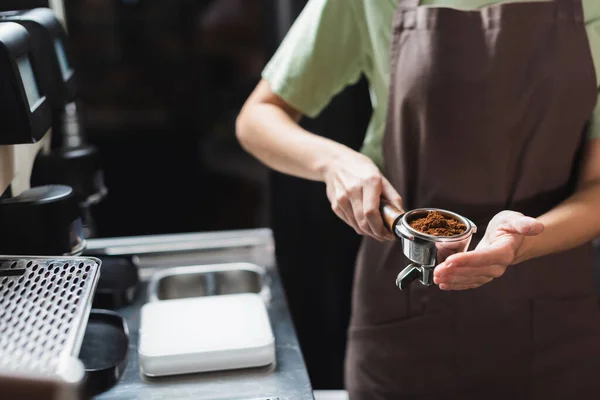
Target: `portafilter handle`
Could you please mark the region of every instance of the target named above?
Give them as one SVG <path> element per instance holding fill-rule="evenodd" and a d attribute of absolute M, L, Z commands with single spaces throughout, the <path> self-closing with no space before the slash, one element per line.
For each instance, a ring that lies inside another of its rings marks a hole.
<path fill-rule="evenodd" d="M 388 200 L 381 198 L 380 201 L 380 210 L 384 223 L 385 227 L 392 233 L 397 236 L 396 230 L 395 228 L 403 216 L 404 216 L 405 212 L 392 205 Z"/>

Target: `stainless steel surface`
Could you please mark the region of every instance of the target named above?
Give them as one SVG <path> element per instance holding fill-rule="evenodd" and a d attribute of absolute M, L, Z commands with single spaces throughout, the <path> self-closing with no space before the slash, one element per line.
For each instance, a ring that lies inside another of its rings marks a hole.
<path fill-rule="evenodd" d="M 349 398 L 347 391 L 343 390 L 317 390 L 319 391 L 315 391 L 314 396 L 315 396 L 315 400 L 348 400 Z"/>
<path fill-rule="evenodd" d="M 225 399 L 244 400 L 255 399 L 310 400 L 314 399 L 311 386 L 289 313 L 279 276 L 275 267 L 271 230 L 256 230 L 232 232 L 219 232 L 211 234 L 173 235 L 160 236 L 160 240 L 153 238 L 93 240 L 88 241 L 88 248 L 97 254 L 106 254 L 102 243 L 120 254 L 127 254 L 123 249 L 137 246 L 136 241 L 140 241 L 145 253 L 135 257 L 139 266 L 142 283 L 133 304 L 119 311 L 127 320 L 130 330 L 129 362 L 121 380 L 113 389 L 100 395 L 97 399 Z M 251 262 L 265 268 L 269 277 L 272 299 L 267 308 L 275 337 L 277 362 L 273 367 L 162 378 L 147 378 L 140 375 L 137 351 L 139 332 L 139 311 L 147 298 L 147 281 L 156 273 L 177 265 L 188 265 Z M 187 245 L 182 247 L 177 240 L 179 236 Z M 171 250 L 164 243 L 173 243 Z"/>
<path fill-rule="evenodd" d="M 267 304 L 271 298 L 269 283 L 270 279 L 265 268 L 249 263 L 230 263 L 226 264 L 204 265 L 171 268 L 155 273 L 149 283 L 149 301 L 231 294 L 248 293 L 255 293 L 260 295 Z"/>
<path fill-rule="evenodd" d="M 441 263 L 450 256 L 457 253 L 466 251 L 477 228 L 473 222 L 458 214 L 446 210 L 429 208 L 427 209 L 416 209 L 405 213 L 395 228 L 396 234 L 401 240 L 404 255 L 415 264 L 411 264 L 401 271 L 396 280 L 397 285 L 402 291 L 413 281 L 418 273 L 421 284 L 430 287 L 433 283 L 433 271 L 435 266 Z M 456 236 L 444 237 L 425 234 L 414 229 L 410 226 L 410 222 L 425 216 L 432 211 L 437 211 L 448 217 L 458 220 L 464 224 L 467 228 L 464 233 Z"/>
<path fill-rule="evenodd" d="M 245 399 L 242 400 L 279 400 L 281 399 L 278 397 L 260 397 L 259 398 Z M 241 400 L 243 399 L 239 399 Z"/>
<path fill-rule="evenodd" d="M 94 258 L 70 257 L 51 258 L 11 256 L 1 256 L 0 261 L 0 370 L 6 371 L 25 372 L 53 376 L 61 373 L 72 356 L 78 356 L 99 275 L 100 261 Z"/>
<path fill-rule="evenodd" d="M 85 254 L 96 255 L 135 255 L 139 256 L 148 255 L 156 256 L 160 254 L 166 254 L 171 256 L 175 253 L 179 255 L 184 255 L 191 252 L 196 257 L 195 253 L 210 250 L 218 250 L 225 249 L 229 250 L 242 248 L 253 249 L 268 246 L 272 247 L 272 235 L 270 229 L 256 229 L 252 230 L 228 231 L 223 232 L 182 234 L 147 236 L 110 239 L 95 239 L 88 242 Z"/>
<path fill-rule="evenodd" d="M 425 286 L 432 286 L 434 283 L 433 278 L 433 274 L 434 268 L 429 266 L 421 266 L 421 273 L 420 282 Z"/>

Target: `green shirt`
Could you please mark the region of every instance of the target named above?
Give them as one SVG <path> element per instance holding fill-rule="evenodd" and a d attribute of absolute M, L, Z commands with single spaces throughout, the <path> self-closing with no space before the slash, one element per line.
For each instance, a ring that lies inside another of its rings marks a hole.
<path fill-rule="evenodd" d="M 363 73 L 370 83 L 370 95 L 373 112 L 363 145 L 362 152 L 374 160 L 378 165 L 382 165 L 382 141 L 386 119 L 390 73 L 389 58 L 392 35 L 392 19 L 397 6 L 397 0 L 310 0 L 288 33 L 274 56 L 263 71 L 263 78 L 268 81 L 273 91 L 291 105 L 309 117 L 315 117 L 327 106 L 331 99 L 347 86 L 357 82 Z M 586 28 L 597 75 L 600 78 L 600 0 L 583 0 Z M 467 10 L 501 2 L 497 0 L 422 0 L 421 5 L 450 7 Z M 591 118 L 589 135 L 593 138 L 600 138 L 600 100 Z"/>

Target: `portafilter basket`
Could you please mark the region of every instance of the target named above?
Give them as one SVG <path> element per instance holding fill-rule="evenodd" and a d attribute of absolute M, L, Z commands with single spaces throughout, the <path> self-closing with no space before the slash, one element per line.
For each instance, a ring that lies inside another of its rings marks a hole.
<path fill-rule="evenodd" d="M 446 260 L 450 255 L 467 251 L 473 236 L 477 231 L 476 225 L 466 217 L 450 211 L 436 208 L 420 208 L 403 213 L 388 203 L 382 203 L 382 214 L 387 226 L 401 242 L 404 254 L 412 263 L 403 269 L 397 276 L 396 284 L 402 291 L 417 279 L 425 286 L 433 286 L 433 272 L 435 267 Z M 466 230 L 461 234 L 454 236 L 436 236 L 423 233 L 412 228 L 410 223 L 417 219 L 425 217 L 432 211 L 436 211 L 449 218 L 457 220 L 466 226 Z"/>

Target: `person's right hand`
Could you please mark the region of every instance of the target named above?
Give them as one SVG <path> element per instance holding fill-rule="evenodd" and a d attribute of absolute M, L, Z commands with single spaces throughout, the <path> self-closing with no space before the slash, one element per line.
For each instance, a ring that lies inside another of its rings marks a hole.
<path fill-rule="evenodd" d="M 402 211 L 402 201 L 401 197 L 386 178 L 382 175 L 380 171 L 370 158 L 353 151 L 343 157 L 333 160 L 326 168 L 324 175 L 327 191 L 327 195 L 334 213 L 353 228 L 358 234 L 370 236 L 380 241 L 390 240 L 394 239 L 394 235 L 385 228 L 379 207 L 381 198 L 385 199 Z"/>

